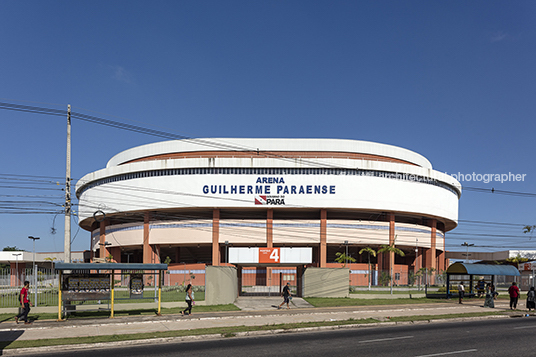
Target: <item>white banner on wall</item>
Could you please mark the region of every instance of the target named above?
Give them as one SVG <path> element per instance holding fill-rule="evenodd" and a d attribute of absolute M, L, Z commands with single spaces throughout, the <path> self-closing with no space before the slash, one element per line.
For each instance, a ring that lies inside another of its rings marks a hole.
<path fill-rule="evenodd" d="M 280 247 L 276 248 L 260 247 L 243 248 L 241 247 L 231 247 L 229 250 L 229 263 L 243 265 L 247 264 L 264 265 L 275 264 L 273 265 L 286 264 L 308 264 L 312 263 L 312 247 Z"/>

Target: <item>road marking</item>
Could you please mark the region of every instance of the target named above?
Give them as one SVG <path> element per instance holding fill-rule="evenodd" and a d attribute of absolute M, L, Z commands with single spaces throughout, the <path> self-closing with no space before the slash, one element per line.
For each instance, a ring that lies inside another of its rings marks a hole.
<path fill-rule="evenodd" d="M 457 354 L 464 353 L 472 352 L 476 352 L 478 350 L 476 349 L 471 349 L 469 350 L 464 350 L 448 352 L 433 354 L 424 355 L 416 356 L 414 357 L 426 357 L 441 356 Z"/>
<path fill-rule="evenodd" d="M 536 327 L 534 326 L 524 326 L 520 327 L 514 327 L 514 329 L 523 329 L 532 328 L 532 329 Z"/>
<path fill-rule="evenodd" d="M 402 336 L 404 337 L 400 337 L 386 338 L 382 339 L 366 340 L 360 341 L 357 343 L 364 343 L 377 342 L 393 340 L 404 339 L 412 338 L 415 336 Z"/>

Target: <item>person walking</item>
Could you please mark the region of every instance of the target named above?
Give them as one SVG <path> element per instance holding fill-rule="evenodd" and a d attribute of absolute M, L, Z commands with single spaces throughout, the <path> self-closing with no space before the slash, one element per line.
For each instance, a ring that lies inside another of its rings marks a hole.
<path fill-rule="evenodd" d="M 482 278 L 478 281 L 477 286 L 478 299 L 479 298 L 480 298 L 487 294 L 486 288 L 487 288 L 484 278 Z"/>
<path fill-rule="evenodd" d="M 19 302 L 22 307 L 23 305 L 23 309 L 21 313 L 15 317 L 15 321 L 18 325 L 19 322 L 19 318 L 23 320 L 25 324 L 30 324 L 32 323 L 28 321 L 28 315 L 30 311 L 30 306 L 32 305 L 28 297 L 29 293 L 29 281 L 24 281 L 24 285 L 20 292 L 19 298 Z"/>
<path fill-rule="evenodd" d="M 497 300 L 497 298 L 499 294 L 496 290 L 495 286 L 492 284 L 491 283 L 491 288 L 492 296 L 494 300 Z"/>
<path fill-rule="evenodd" d="M 510 296 L 510 309 L 512 309 L 516 310 L 518 299 L 520 295 L 520 291 L 518 287 L 516 286 L 516 282 L 513 282 L 511 286 L 509 287 L 508 292 Z"/>
<path fill-rule="evenodd" d="M 290 309 L 289 304 L 291 296 L 290 287 L 290 282 L 287 282 L 287 283 L 283 289 L 281 294 L 284 300 L 283 301 L 278 307 L 278 309 L 282 309 L 281 308 L 286 302 L 287 306 L 287 309 Z"/>
<path fill-rule="evenodd" d="M 489 282 L 486 286 L 486 293 L 485 298 L 484 307 L 494 308 L 494 292 L 490 283 Z"/>
<path fill-rule="evenodd" d="M 458 284 L 458 290 L 459 304 L 462 304 L 463 298 L 464 298 L 465 288 L 463 284 L 463 282 L 460 282 L 459 286 Z"/>
<path fill-rule="evenodd" d="M 532 286 L 527 294 L 527 300 L 526 304 L 529 311 L 532 309 L 536 310 L 536 294 L 534 286 L 533 288 Z"/>
<path fill-rule="evenodd" d="M 188 284 L 187 288 L 186 289 L 186 293 L 185 300 L 188 305 L 188 306 L 185 310 L 181 311 L 181 315 L 191 315 L 192 313 L 192 305 L 195 304 L 194 299 L 194 294 L 193 289 L 191 284 Z"/>

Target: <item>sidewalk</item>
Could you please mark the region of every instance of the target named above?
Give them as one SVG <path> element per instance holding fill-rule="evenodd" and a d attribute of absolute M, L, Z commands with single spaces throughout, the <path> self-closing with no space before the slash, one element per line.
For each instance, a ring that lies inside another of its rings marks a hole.
<path fill-rule="evenodd" d="M 150 316 L 137 316 L 116 318 L 67 320 L 59 322 L 54 320 L 36 321 L 31 325 L 17 324 L 12 320 L 0 322 L 0 340 L 5 345 L 15 340 L 20 341 L 42 339 L 97 336 L 102 335 L 127 334 L 219 327 L 238 326 L 254 326 L 289 323 L 331 321 L 372 318 L 382 321 L 388 321 L 388 317 L 407 316 L 454 314 L 493 311 L 482 307 L 483 300 L 469 301 L 461 306 L 454 301 L 408 305 L 358 306 L 322 308 L 314 308 L 302 299 L 294 298 L 292 309 L 277 309 L 281 299 L 273 298 L 240 298 L 236 305 L 249 305 L 246 310 L 231 312 L 204 312 L 196 313 L 194 308 L 193 315 L 184 317 L 180 315 Z M 495 310 L 502 311 L 509 308 L 507 301 L 496 304 Z M 3 354 L 16 354 L 17 350 L 2 350 Z"/>

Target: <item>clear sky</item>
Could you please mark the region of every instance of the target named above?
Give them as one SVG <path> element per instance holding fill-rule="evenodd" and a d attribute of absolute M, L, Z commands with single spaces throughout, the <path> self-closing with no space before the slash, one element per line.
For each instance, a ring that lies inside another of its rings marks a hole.
<path fill-rule="evenodd" d="M 536 238 L 522 233 L 522 226 L 536 224 L 536 166 L 534 161 L 536 126 L 536 2 L 532 1 L 138 1 L 26 1 L 2 0 L 0 4 L 0 101 L 65 110 L 68 103 L 77 112 L 191 137 L 336 138 L 366 140 L 404 147 L 428 157 L 436 170 L 450 174 L 525 174 L 524 181 L 493 182 L 475 181 L 461 183 L 467 187 L 529 193 L 521 195 L 479 192 L 466 188 L 459 202 L 459 227 L 447 234 L 447 250 L 464 250 L 463 241 L 475 244 L 482 251 L 536 247 Z M 63 214 L 13 214 L 31 207 L 61 211 L 61 207 L 35 201 L 61 203 L 65 172 L 66 118 L 0 109 L 2 132 L 0 143 L 0 248 L 9 245 L 31 250 L 29 235 L 42 237 L 36 245 L 38 251 L 63 251 Z M 129 148 L 163 139 L 73 119 L 72 178 L 103 168 L 112 155 Z M 89 233 L 73 226 L 73 250 L 89 249 Z M 26 180 L 59 181 L 59 185 Z M 16 181 L 8 180 L 8 175 L 18 175 Z"/>

